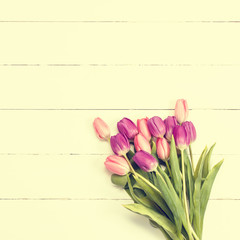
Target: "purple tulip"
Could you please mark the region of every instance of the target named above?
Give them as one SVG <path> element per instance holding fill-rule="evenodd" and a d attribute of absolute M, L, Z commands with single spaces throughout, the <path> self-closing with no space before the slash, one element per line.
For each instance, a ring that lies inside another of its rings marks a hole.
<path fill-rule="evenodd" d="M 175 116 L 168 116 L 164 121 L 166 129 L 165 138 L 170 142 L 172 138 L 172 133 L 175 126 L 178 125 L 177 121 Z"/>
<path fill-rule="evenodd" d="M 133 157 L 134 162 L 143 170 L 146 172 L 150 172 L 155 171 L 158 165 L 158 161 L 150 154 L 142 150 L 141 150 L 137 152 Z"/>
<path fill-rule="evenodd" d="M 160 117 L 156 116 L 148 120 L 147 124 L 150 132 L 154 137 L 158 138 L 162 137 L 161 138 L 165 135 L 166 129 L 164 122 Z"/>
<path fill-rule="evenodd" d="M 191 143 L 190 144 L 196 140 L 196 130 L 192 122 L 190 121 L 185 121 L 187 122 L 183 122 L 182 125 L 185 129 L 187 133 L 187 136 L 189 140 L 187 140 Z"/>
<path fill-rule="evenodd" d="M 130 144 L 128 140 L 125 136 L 120 133 L 119 133 L 116 135 L 111 137 L 110 141 L 111 147 L 113 151 L 116 155 L 121 156 L 125 155 L 130 149 Z"/>
<path fill-rule="evenodd" d="M 178 125 L 174 127 L 173 134 L 175 141 L 176 147 L 181 150 L 182 150 L 186 149 L 189 145 L 190 144 L 190 140 L 187 134 L 187 132 L 183 126 L 178 126 Z"/>
<path fill-rule="evenodd" d="M 138 134 L 138 130 L 137 127 L 131 120 L 127 118 L 124 118 L 118 122 L 117 125 L 119 132 L 127 137 L 128 139 L 133 140 L 136 135 Z"/>

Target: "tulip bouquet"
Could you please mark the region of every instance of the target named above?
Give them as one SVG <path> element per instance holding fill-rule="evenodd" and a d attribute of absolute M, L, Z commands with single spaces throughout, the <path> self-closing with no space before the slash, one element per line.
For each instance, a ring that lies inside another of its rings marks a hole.
<path fill-rule="evenodd" d="M 148 218 L 152 226 L 161 230 L 166 239 L 197 240 L 202 239 L 203 219 L 214 180 L 223 162 L 221 161 L 212 168 L 210 166 L 210 160 L 214 145 L 209 150 L 205 147 L 195 167 L 194 165 L 191 145 L 196 139 L 196 131 L 192 122 L 186 121 L 188 116 L 188 108 L 186 100 L 181 99 L 176 102 L 175 111 L 175 116 L 169 116 L 163 121 L 160 117 L 156 116 L 149 119 L 145 118 L 137 120 L 137 126 L 129 118 L 124 118 L 117 123 L 119 133 L 110 137 L 110 131 L 108 125 L 100 118 L 95 119 L 93 125 L 97 135 L 101 140 L 105 140 L 110 142 L 114 154 L 106 158 L 105 165 L 108 170 L 113 173 L 111 177 L 112 182 L 121 187 L 127 192 L 134 202 L 123 206 L 131 211 L 144 216 Z"/>

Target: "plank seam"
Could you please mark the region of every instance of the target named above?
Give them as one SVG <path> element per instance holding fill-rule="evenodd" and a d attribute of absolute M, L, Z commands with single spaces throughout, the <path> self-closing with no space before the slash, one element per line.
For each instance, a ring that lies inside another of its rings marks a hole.
<path fill-rule="evenodd" d="M 212 63 L 208 64 L 201 63 L 197 64 L 183 63 L 173 63 L 169 64 L 161 63 L 148 63 L 150 64 L 144 63 L 118 63 L 114 64 L 100 63 L 74 63 L 70 64 L 60 63 L 53 63 L 45 64 L 35 63 L 31 64 L 27 63 L 2 63 L 1 65 L 0 63 L 0 67 L 229 67 L 240 66 L 240 63 L 232 63 L 234 64 L 228 63 L 222 63 L 216 64 Z"/>
<path fill-rule="evenodd" d="M 126 198 L 0 198 L 0 201 L 125 201 L 127 200 L 132 201 L 132 199 Z M 212 201 L 239 201 L 240 199 L 238 198 L 213 198 L 208 200 Z"/>
<path fill-rule="evenodd" d="M 240 23 L 240 20 L 0 20 L 0 23 L 80 23 L 84 24 L 93 23 L 95 24 L 98 23 L 102 24 L 107 23 L 117 23 L 124 24 L 129 23 L 133 24 L 144 23 L 164 23 L 183 24 L 193 24 L 198 23 L 209 24 L 225 24 Z"/>
<path fill-rule="evenodd" d="M 0 111 L 171 111 L 175 110 L 171 108 L 121 108 L 117 109 L 109 108 L 0 108 Z M 193 111 L 235 111 L 239 111 L 240 109 L 240 108 L 193 108 L 188 110 Z"/>

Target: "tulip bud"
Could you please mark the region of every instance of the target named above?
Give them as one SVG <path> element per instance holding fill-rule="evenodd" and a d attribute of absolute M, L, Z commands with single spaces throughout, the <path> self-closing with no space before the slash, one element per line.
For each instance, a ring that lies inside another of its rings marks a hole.
<path fill-rule="evenodd" d="M 172 134 L 174 127 L 178 124 L 175 116 L 168 116 L 164 121 L 166 129 L 165 138 L 170 142 L 172 138 Z"/>
<path fill-rule="evenodd" d="M 128 140 L 125 135 L 123 135 L 120 133 L 119 133 L 116 135 L 111 137 L 110 142 L 111 146 L 113 151 L 116 155 L 121 156 L 125 155 L 130 149 L 130 144 Z"/>
<path fill-rule="evenodd" d="M 165 138 L 158 138 L 156 143 L 157 153 L 158 156 L 161 160 L 166 161 L 167 161 L 170 155 L 170 148 L 169 144 Z"/>
<path fill-rule="evenodd" d="M 93 126 L 95 131 L 98 138 L 102 140 L 107 140 L 105 141 L 109 140 L 110 136 L 110 130 L 108 125 L 100 118 L 96 118 L 95 120 L 94 118 Z"/>
<path fill-rule="evenodd" d="M 163 121 L 160 117 L 154 116 L 156 117 L 153 117 L 147 121 L 147 124 L 150 132 L 154 137 L 158 138 L 162 137 L 161 138 L 165 135 L 166 129 L 165 125 Z"/>
<path fill-rule="evenodd" d="M 151 147 L 149 142 L 140 132 L 139 134 L 135 136 L 134 141 L 134 143 L 136 151 L 144 150 L 145 151 L 149 153 L 151 153 Z"/>
<path fill-rule="evenodd" d="M 185 129 L 187 133 L 187 136 L 189 140 L 187 140 L 191 143 L 190 144 L 196 140 L 196 130 L 192 122 L 191 121 L 187 121 L 182 124 L 182 125 Z"/>
<path fill-rule="evenodd" d="M 180 124 L 184 122 L 184 120 L 185 122 L 188 116 L 188 112 L 189 113 L 187 101 L 183 99 L 178 99 L 180 100 L 177 100 L 175 107 L 175 116 L 177 120 Z"/>
<path fill-rule="evenodd" d="M 137 121 L 137 125 L 139 133 L 141 133 L 149 142 L 151 139 L 151 134 L 148 128 L 147 124 L 148 118 L 141 118 L 143 119 L 138 119 Z"/>
<path fill-rule="evenodd" d="M 179 150 L 183 150 L 187 148 L 189 146 L 190 142 L 185 129 L 183 126 L 177 126 L 179 125 L 175 126 L 174 131 L 173 129 L 173 134 L 175 141 L 176 146 Z"/>
<path fill-rule="evenodd" d="M 158 161 L 150 154 L 146 152 L 141 150 L 136 153 L 135 154 L 133 157 L 134 162 L 143 170 L 146 172 L 150 172 L 155 171 L 158 165 Z"/>
<path fill-rule="evenodd" d="M 128 139 L 133 140 L 136 135 L 138 134 L 138 130 L 136 126 L 131 120 L 127 118 L 124 118 L 118 122 L 117 125 L 119 132 L 127 137 Z"/>
<path fill-rule="evenodd" d="M 106 161 L 104 163 L 106 167 L 109 171 L 118 175 L 126 175 L 130 170 L 128 163 L 125 158 L 118 156 L 114 155 L 110 155 L 112 156 L 107 157 Z"/>

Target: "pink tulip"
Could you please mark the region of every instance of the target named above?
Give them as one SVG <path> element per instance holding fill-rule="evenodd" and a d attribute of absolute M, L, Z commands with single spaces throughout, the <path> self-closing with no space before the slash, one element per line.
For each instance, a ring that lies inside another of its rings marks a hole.
<path fill-rule="evenodd" d="M 134 143 L 136 151 L 144 150 L 145 151 L 149 153 L 151 153 L 151 147 L 149 142 L 140 132 L 139 134 L 135 136 L 134 141 Z"/>
<path fill-rule="evenodd" d="M 125 158 L 119 156 L 113 155 L 107 157 L 105 162 L 104 163 L 106 167 L 109 171 L 118 175 L 126 175 L 130 170 L 128 163 Z"/>
<path fill-rule="evenodd" d="M 165 138 L 158 138 L 156 144 L 157 150 L 157 154 L 160 159 L 164 161 L 168 160 L 168 159 L 170 155 L 170 148 L 169 144 Z"/>
<path fill-rule="evenodd" d="M 99 118 L 94 119 L 93 126 L 95 130 L 96 134 L 99 139 L 104 140 L 106 141 L 110 139 L 110 131 L 109 127 L 102 119 L 98 117 Z"/>
<path fill-rule="evenodd" d="M 177 120 L 180 124 L 187 120 L 188 115 L 189 113 L 187 101 L 183 99 L 178 99 L 180 100 L 177 100 L 175 108 L 175 116 Z"/>
<path fill-rule="evenodd" d="M 137 125 L 139 133 L 141 133 L 149 142 L 151 139 L 151 134 L 148 128 L 147 124 L 148 118 L 141 118 L 143 119 L 138 119 L 137 121 Z"/>

